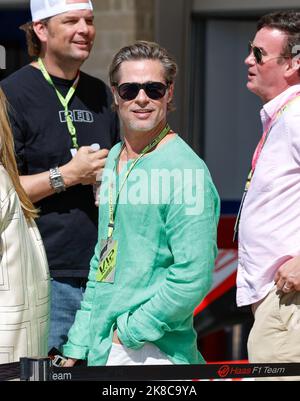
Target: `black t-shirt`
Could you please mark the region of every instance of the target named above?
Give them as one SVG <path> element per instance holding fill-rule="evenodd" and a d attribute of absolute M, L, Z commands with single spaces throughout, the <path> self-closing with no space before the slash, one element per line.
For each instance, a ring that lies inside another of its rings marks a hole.
<path fill-rule="evenodd" d="M 57 96 L 54 89 L 45 79 L 40 71 L 29 64 L 1 82 L 1 86 L 7 97 L 10 105 L 9 111 L 14 137 L 18 166 L 21 175 L 33 175 L 47 171 L 51 168 L 68 163 L 71 159 L 72 140 L 67 127 L 64 109 Z M 40 215 L 37 222 L 45 246 L 52 277 L 86 277 L 89 269 L 89 265 L 97 240 L 98 210 L 95 206 L 92 186 L 77 185 L 69 188 L 64 192 L 47 197 L 36 204 L 40 211 Z M 89 146 L 97 142 L 101 148 L 110 148 L 119 141 L 119 125 L 117 115 L 111 110 L 112 98 L 109 88 L 100 80 L 81 72 L 79 83 L 75 93 L 69 104 L 69 110 L 76 128 L 79 146 Z M 72 85 L 73 81 L 52 77 L 54 84 L 64 97 Z"/>

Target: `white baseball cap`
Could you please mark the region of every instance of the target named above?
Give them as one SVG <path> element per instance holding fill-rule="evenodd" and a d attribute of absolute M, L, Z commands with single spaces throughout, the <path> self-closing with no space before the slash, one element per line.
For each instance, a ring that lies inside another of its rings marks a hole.
<path fill-rule="evenodd" d="M 65 12 L 77 10 L 93 10 L 93 8 L 91 0 L 83 1 L 85 0 L 30 0 L 30 4 L 32 19 L 33 22 L 48 18 Z"/>

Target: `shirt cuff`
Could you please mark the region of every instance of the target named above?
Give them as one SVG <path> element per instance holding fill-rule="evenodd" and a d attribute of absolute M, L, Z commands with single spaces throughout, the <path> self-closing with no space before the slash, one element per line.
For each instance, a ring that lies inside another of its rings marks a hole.
<path fill-rule="evenodd" d="M 127 312 L 117 318 L 117 334 L 122 343 L 128 348 L 135 349 L 139 349 L 143 347 L 145 343 L 145 341 L 140 341 L 133 336 L 128 327 L 129 323 L 130 316 L 130 312 Z"/>
<path fill-rule="evenodd" d="M 88 348 L 86 347 L 82 347 L 73 345 L 69 343 L 68 343 L 63 346 L 63 355 L 69 358 L 81 360 L 86 360 L 87 358 L 88 352 Z"/>

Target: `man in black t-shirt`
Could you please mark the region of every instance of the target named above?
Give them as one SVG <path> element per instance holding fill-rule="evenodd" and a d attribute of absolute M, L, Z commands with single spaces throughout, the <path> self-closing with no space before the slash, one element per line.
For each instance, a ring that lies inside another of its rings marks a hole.
<path fill-rule="evenodd" d="M 80 71 L 80 67 L 90 54 L 95 35 L 92 6 L 90 0 L 59 0 L 52 2 L 45 0 L 31 0 L 32 21 L 23 27 L 26 32 L 29 54 L 37 59 L 0 83 L 10 103 L 10 118 L 14 134 L 16 151 L 22 184 L 31 199 L 40 210 L 40 216 L 37 221 L 45 246 L 52 278 L 51 325 L 50 329 L 49 348 L 58 348 L 66 342 L 67 333 L 74 319 L 76 310 L 79 309 L 93 251 L 97 241 L 97 221 L 98 210 L 95 204 L 94 192 L 96 181 L 100 181 L 101 175 L 109 149 L 119 140 L 119 126 L 117 116 L 111 109 L 112 99 L 110 91 L 103 82 Z"/>

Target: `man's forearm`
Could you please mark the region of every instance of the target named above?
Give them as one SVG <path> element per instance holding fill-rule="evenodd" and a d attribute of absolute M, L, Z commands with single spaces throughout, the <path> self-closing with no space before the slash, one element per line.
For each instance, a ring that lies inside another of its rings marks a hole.
<path fill-rule="evenodd" d="M 35 203 L 56 193 L 50 184 L 49 171 L 46 172 L 34 175 L 25 176 L 21 176 L 20 179 L 21 183 L 27 194 L 33 203 Z M 76 184 L 78 182 L 73 178 L 68 173 L 67 166 L 63 166 L 59 168 L 62 175 L 66 188 Z"/>
<path fill-rule="evenodd" d="M 95 184 L 97 176 L 101 175 L 102 171 L 104 168 L 108 152 L 107 148 L 95 152 L 91 147 L 81 147 L 73 159 L 65 165 L 59 167 L 59 171 L 61 174 L 66 188 L 79 184 L 88 185 Z M 34 175 L 20 177 L 21 183 L 32 202 L 34 203 L 49 196 L 53 195 L 55 191 L 50 184 L 49 170 L 42 173 Z"/>
<path fill-rule="evenodd" d="M 35 203 L 45 198 L 54 194 L 55 192 L 53 188 L 51 187 L 49 179 L 49 171 L 46 172 L 29 176 L 21 176 L 20 179 L 22 185 L 30 199 L 34 203 Z"/>

